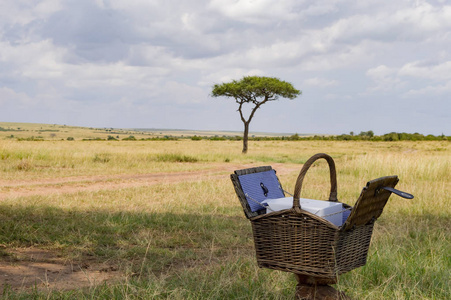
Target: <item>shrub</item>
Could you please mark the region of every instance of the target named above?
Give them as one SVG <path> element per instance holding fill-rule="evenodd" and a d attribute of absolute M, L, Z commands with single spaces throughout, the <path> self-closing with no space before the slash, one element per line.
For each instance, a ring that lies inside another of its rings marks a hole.
<path fill-rule="evenodd" d="M 20 138 L 16 139 L 19 141 L 44 141 L 43 137 L 41 136 L 36 136 L 38 137 L 30 136 L 32 137 L 24 138 Z"/>
<path fill-rule="evenodd" d="M 179 154 L 158 154 L 155 159 L 156 161 L 167 162 L 187 162 L 191 163 L 196 162 L 199 160 L 197 158 L 190 156 L 183 155 Z"/>
<path fill-rule="evenodd" d="M 134 136 L 130 135 L 131 136 L 122 139 L 122 140 L 131 141 L 136 141 L 136 138 Z"/>
<path fill-rule="evenodd" d="M 211 137 L 210 140 L 215 141 L 225 141 L 226 139 L 225 137 L 213 136 L 215 137 Z"/>
<path fill-rule="evenodd" d="M 67 140 L 70 141 L 74 141 L 74 138 L 72 137 L 68 137 Z"/>

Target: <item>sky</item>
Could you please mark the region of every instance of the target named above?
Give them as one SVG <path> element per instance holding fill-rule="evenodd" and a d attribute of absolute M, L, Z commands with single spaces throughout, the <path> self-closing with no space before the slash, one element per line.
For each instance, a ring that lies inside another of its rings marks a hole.
<path fill-rule="evenodd" d="M 178 129 L 242 131 L 243 127 L 234 99 L 210 97 L 212 86 L 251 75 L 275 77 L 288 82 L 303 93 L 294 100 L 284 99 L 266 103 L 257 111 L 250 125 L 251 132 L 338 134 L 371 130 L 376 134 L 399 132 L 451 135 L 451 0 L 371 0 L 359 1 L 337 0 L 189 0 L 0 0 L 0 121 L 42 123 L 93 127 Z"/>

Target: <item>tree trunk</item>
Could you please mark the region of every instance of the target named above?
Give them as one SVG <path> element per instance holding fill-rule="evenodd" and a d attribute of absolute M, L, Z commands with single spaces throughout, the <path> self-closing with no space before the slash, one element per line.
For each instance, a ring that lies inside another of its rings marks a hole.
<path fill-rule="evenodd" d="M 243 145 L 242 154 L 246 154 L 248 149 L 248 142 L 249 124 L 251 122 L 244 122 L 244 128 L 243 141 Z"/>

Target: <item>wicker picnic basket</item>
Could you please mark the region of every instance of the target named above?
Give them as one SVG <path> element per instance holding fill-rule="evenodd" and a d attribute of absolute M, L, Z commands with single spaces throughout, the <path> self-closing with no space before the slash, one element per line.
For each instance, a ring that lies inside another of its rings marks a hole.
<path fill-rule="evenodd" d="M 300 275 L 332 279 L 343 273 L 358 267 L 365 265 L 374 223 L 381 214 L 391 192 L 384 188 L 393 189 L 399 180 L 397 176 L 382 177 L 367 183 L 353 208 L 343 203 L 343 207 L 349 211 L 342 226 L 337 226 L 326 220 L 302 209 L 299 204 L 301 191 L 304 178 L 311 165 L 318 159 L 323 158 L 328 162 L 331 182 L 329 201 L 337 202 L 337 187 L 335 163 L 329 155 L 320 153 L 311 157 L 304 165 L 296 181 L 293 198 L 293 208 L 267 213 L 260 211 L 251 211 L 249 204 L 249 200 L 245 193 L 240 182 L 240 176 L 254 173 L 265 172 L 273 169 L 268 166 L 235 171 L 231 178 L 245 214 L 252 224 L 253 234 L 258 265 L 262 267 L 290 272 Z"/>

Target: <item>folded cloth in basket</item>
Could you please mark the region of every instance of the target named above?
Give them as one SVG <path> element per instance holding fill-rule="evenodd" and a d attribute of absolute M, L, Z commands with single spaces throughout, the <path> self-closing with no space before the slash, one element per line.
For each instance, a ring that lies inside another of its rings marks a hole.
<path fill-rule="evenodd" d="M 343 223 L 343 206 L 341 202 L 336 202 L 317 200 L 310 199 L 300 198 L 300 205 L 302 209 L 325 219 L 337 226 L 341 226 Z M 278 211 L 291 208 L 293 207 L 293 197 L 285 197 L 283 198 L 263 200 L 262 204 L 267 204 L 268 206 L 266 210 L 267 214 L 273 211 Z"/>

